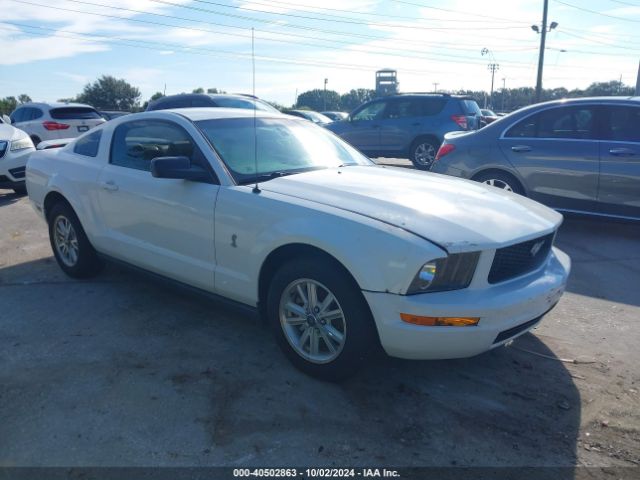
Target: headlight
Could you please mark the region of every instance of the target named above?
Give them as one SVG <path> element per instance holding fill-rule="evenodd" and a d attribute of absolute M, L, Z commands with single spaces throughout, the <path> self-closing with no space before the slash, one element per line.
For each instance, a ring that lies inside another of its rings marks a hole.
<path fill-rule="evenodd" d="M 10 150 L 15 151 L 34 147 L 32 140 L 28 137 L 26 137 L 13 141 L 11 141 L 11 146 Z"/>
<path fill-rule="evenodd" d="M 468 252 L 470 253 L 452 254 L 444 258 L 437 259 L 429 262 L 422 266 L 414 278 L 407 291 L 407 295 L 440 291 L 455 290 L 465 288 L 469 285 L 473 277 L 480 256 L 480 252 Z"/>

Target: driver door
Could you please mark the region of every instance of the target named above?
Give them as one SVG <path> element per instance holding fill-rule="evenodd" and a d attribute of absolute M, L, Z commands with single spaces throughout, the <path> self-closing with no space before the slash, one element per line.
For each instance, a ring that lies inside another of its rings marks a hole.
<path fill-rule="evenodd" d="M 219 188 L 212 172 L 209 182 L 198 182 L 179 179 L 154 178 L 150 172 L 151 159 L 164 156 L 184 156 L 208 169 L 207 161 L 189 134 L 179 125 L 170 121 L 149 119 L 133 121 L 121 124 L 114 130 L 109 161 L 100 173 L 98 181 L 98 207 L 105 237 L 101 250 L 114 257 L 145 269 L 209 291 L 213 291 L 215 262 L 214 251 L 214 209 Z"/>
<path fill-rule="evenodd" d="M 340 135 L 342 138 L 355 147 L 364 152 L 370 154 L 374 154 L 380 150 L 380 120 L 387 103 L 385 100 L 378 100 L 367 104 L 359 110 L 354 113 L 349 119 L 350 128 Z"/>

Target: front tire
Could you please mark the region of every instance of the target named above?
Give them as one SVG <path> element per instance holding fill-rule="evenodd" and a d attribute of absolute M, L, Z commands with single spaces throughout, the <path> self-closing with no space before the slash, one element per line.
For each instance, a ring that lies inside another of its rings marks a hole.
<path fill-rule="evenodd" d="M 101 270 L 103 265 L 89 241 L 73 209 L 67 203 L 58 203 L 52 208 L 48 217 L 50 242 L 55 257 L 60 268 L 69 276 L 75 278 L 87 278 L 97 275 Z"/>
<path fill-rule="evenodd" d="M 351 278 L 337 266 L 325 260 L 309 258 L 291 262 L 284 265 L 275 273 L 270 285 L 267 300 L 267 317 L 280 347 L 291 362 L 302 372 L 323 380 L 339 381 L 353 375 L 362 365 L 377 342 L 375 327 L 367 304 L 360 290 Z"/>
<path fill-rule="evenodd" d="M 416 169 L 423 170 L 429 170 L 435 159 L 435 157 L 440 146 L 438 142 L 433 139 L 427 138 L 420 138 L 414 142 L 410 150 L 410 159 Z"/>

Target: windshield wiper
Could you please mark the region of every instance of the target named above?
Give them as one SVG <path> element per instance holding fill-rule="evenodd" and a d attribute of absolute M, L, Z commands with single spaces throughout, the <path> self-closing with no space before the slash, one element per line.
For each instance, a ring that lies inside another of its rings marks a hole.
<path fill-rule="evenodd" d="M 303 168 L 294 170 L 276 171 L 270 172 L 243 179 L 239 183 L 242 185 L 254 183 L 258 182 L 262 182 L 286 176 L 317 170 L 327 169 L 324 167 L 314 166 L 312 167 Z"/>
<path fill-rule="evenodd" d="M 273 172 L 266 173 L 243 179 L 239 184 L 248 184 L 267 181 L 276 178 L 292 175 L 297 173 L 301 173 L 301 171 L 275 171 Z"/>

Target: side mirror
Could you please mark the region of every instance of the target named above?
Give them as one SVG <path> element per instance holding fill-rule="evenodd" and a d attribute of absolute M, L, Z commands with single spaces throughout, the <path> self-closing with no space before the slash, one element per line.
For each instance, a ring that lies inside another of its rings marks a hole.
<path fill-rule="evenodd" d="M 151 161 L 151 173 L 153 177 L 169 179 L 181 179 L 193 181 L 205 181 L 210 179 L 210 176 L 205 169 L 197 165 L 192 165 L 189 158 L 185 156 L 176 156 L 172 157 L 157 157 Z"/>
<path fill-rule="evenodd" d="M 2 117 L 3 122 L 7 124 L 11 124 L 12 123 L 10 117 L 5 114 L 3 114 Z"/>

